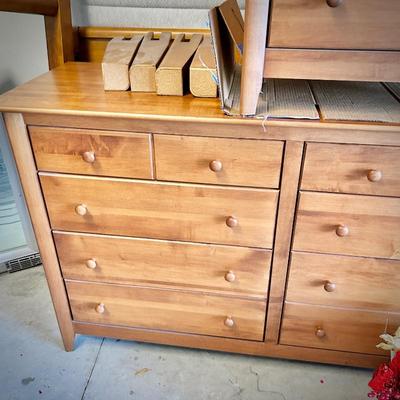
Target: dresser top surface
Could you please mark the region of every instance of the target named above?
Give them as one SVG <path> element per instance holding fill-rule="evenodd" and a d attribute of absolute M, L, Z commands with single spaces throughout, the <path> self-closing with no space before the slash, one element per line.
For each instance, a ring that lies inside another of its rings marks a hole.
<path fill-rule="evenodd" d="M 344 121 L 307 120 L 297 119 L 269 119 L 265 121 L 254 118 L 243 118 L 224 115 L 218 98 L 196 98 L 191 95 L 179 96 L 161 96 L 151 93 L 134 93 L 129 91 L 119 92 L 104 92 L 101 65 L 96 63 L 69 62 L 22 85 L 0 96 L 0 112 L 17 112 L 27 114 L 39 114 L 87 117 L 108 117 L 126 119 L 133 119 L 167 121 L 184 121 L 194 123 L 215 123 L 225 125 L 246 127 L 262 132 L 268 126 L 281 129 L 283 127 L 291 129 L 301 127 L 305 129 L 326 128 L 326 133 L 332 129 L 340 129 L 361 131 L 370 130 L 388 132 L 397 136 L 390 143 L 400 143 L 400 124 L 388 123 Z"/>

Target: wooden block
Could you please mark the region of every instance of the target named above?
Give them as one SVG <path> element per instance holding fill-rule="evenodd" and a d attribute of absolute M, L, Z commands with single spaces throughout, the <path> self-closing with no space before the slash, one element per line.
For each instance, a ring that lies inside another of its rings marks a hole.
<path fill-rule="evenodd" d="M 156 70 L 168 48 L 172 36 L 170 32 L 163 32 L 158 40 L 154 38 L 154 32 L 148 32 L 145 36 L 130 69 L 129 73 L 131 90 L 137 92 L 156 92 L 156 80 L 155 76 Z"/>
<path fill-rule="evenodd" d="M 102 63 L 102 67 L 104 86 L 104 90 L 121 90 L 123 91 L 129 89 L 129 67 L 132 61 L 140 43 L 143 39 L 143 35 L 136 35 L 129 39 L 125 39 L 122 37 L 118 37 L 111 40 L 107 46 Z"/>
<path fill-rule="evenodd" d="M 191 36 L 190 40 L 184 40 L 184 35 L 180 34 L 175 39 L 156 72 L 156 80 L 157 94 L 162 95 L 176 95 L 183 96 L 188 88 L 189 78 L 189 64 L 194 54 L 202 40 L 203 35 L 199 34 L 195 34 Z"/>
<path fill-rule="evenodd" d="M 190 67 L 190 90 L 193 95 L 197 97 L 217 97 L 217 85 L 216 83 L 217 75 L 215 58 L 210 38 L 203 38 L 203 41 L 198 48 L 196 52 Z"/>

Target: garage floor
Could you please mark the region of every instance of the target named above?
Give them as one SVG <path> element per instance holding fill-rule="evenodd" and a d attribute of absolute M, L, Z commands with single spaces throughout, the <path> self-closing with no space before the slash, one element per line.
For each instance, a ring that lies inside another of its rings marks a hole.
<path fill-rule="evenodd" d="M 77 340 L 76 350 L 68 354 L 63 350 L 54 313 L 45 280 L 43 271 L 41 267 L 10 274 L 0 274 L 0 400 L 28 399 L 119 400 L 129 399 L 152 400 L 201 400 L 205 399 L 260 400 L 348 400 L 366 399 L 371 371 L 366 370 L 220 353 L 81 336 Z"/>

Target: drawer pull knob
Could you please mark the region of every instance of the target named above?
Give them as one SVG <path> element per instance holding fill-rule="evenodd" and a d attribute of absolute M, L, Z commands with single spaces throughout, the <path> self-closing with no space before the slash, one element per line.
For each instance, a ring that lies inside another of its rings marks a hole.
<path fill-rule="evenodd" d="M 315 332 L 315 334 L 318 338 L 322 338 L 326 336 L 326 331 L 325 333 L 324 329 L 320 328 L 317 328 Z"/>
<path fill-rule="evenodd" d="M 87 151 L 82 154 L 82 156 L 83 160 L 88 163 L 94 163 L 95 159 L 96 159 L 95 154 L 93 151 Z"/>
<path fill-rule="evenodd" d="M 229 216 L 226 220 L 226 225 L 231 228 L 237 227 L 239 223 L 237 218 L 233 216 Z"/>
<path fill-rule="evenodd" d="M 342 0 L 326 0 L 327 5 L 330 7 L 335 8 L 339 6 L 342 2 Z"/>
<path fill-rule="evenodd" d="M 233 271 L 228 271 L 225 275 L 225 280 L 228 282 L 233 282 L 235 281 L 236 277 Z"/>
<path fill-rule="evenodd" d="M 81 216 L 82 216 L 86 215 L 88 210 L 87 209 L 86 205 L 82 204 L 80 204 L 75 207 L 75 209 L 76 213 Z"/>
<path fill-rule="evenodd" d="M 210 162 L 209 165 L 210 170 L 214 172 L 218 172 L 222 171 L 223 167 L 223 165 L 221 161 L 217 160 L 214 160 Z"/>
<path fill-rule="evenodd" d="M 369 170 L 367 174 L 367 179 L 371 182 L 377 182 L 381 180 L 383 175 L 381 171 L 379 170 Z"/>
<path fill-rule="evenodd" d="M 232 317 L 228 316 L 228 318 L 227 316 L 224 322 L 225 326 L 230 327 L 228 328 L 232 328 L 233 327 L 235 323 Z"/>
<path fill-rule="evenodd" d="M 86 266 L 90 269 L 95 269 L 97 266 L 97 264 L 95 259 L 91 258 L 86 261 Z"/>
<path fill-rule="evenodd" d="M 327 292 L 334 292 L 336 289 L 336 284 L 332 282 L 328 281 L 324 284 L 324 290 Z"/>
<path fill-rule="evenodd" d="M 99 303 L 96 307 L 96 312 L 100 314 L 103 314 L 105 311 L 105 305 L 103 303 Z"/>
<path fill-rule="evenodd" d="M 343 225 L 338 225 L 336 228 L 336 235 L 340 237 L 344 237 L 349 235 L 350 231 L 348 227 L 349 226 Z"/>

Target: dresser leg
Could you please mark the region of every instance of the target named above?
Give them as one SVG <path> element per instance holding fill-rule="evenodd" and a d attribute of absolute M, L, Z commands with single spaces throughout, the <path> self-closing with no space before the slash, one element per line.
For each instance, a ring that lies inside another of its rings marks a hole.
<path fill-rule="evenodd" d="M 57 256 L 50 226 L 37 174 L 36 167 L 31 147 L 27 128 L 24 122 L 22 114 L 14 113 L 5 113 L 4 117 L 7 130 L 14 156 L 17 166 L 26 202 L 31 219 L 42 261 L 52 300 L 65 349 L 69 351 L 73 350 L 75 334 L 72 322 L 68 299 Z"/>

